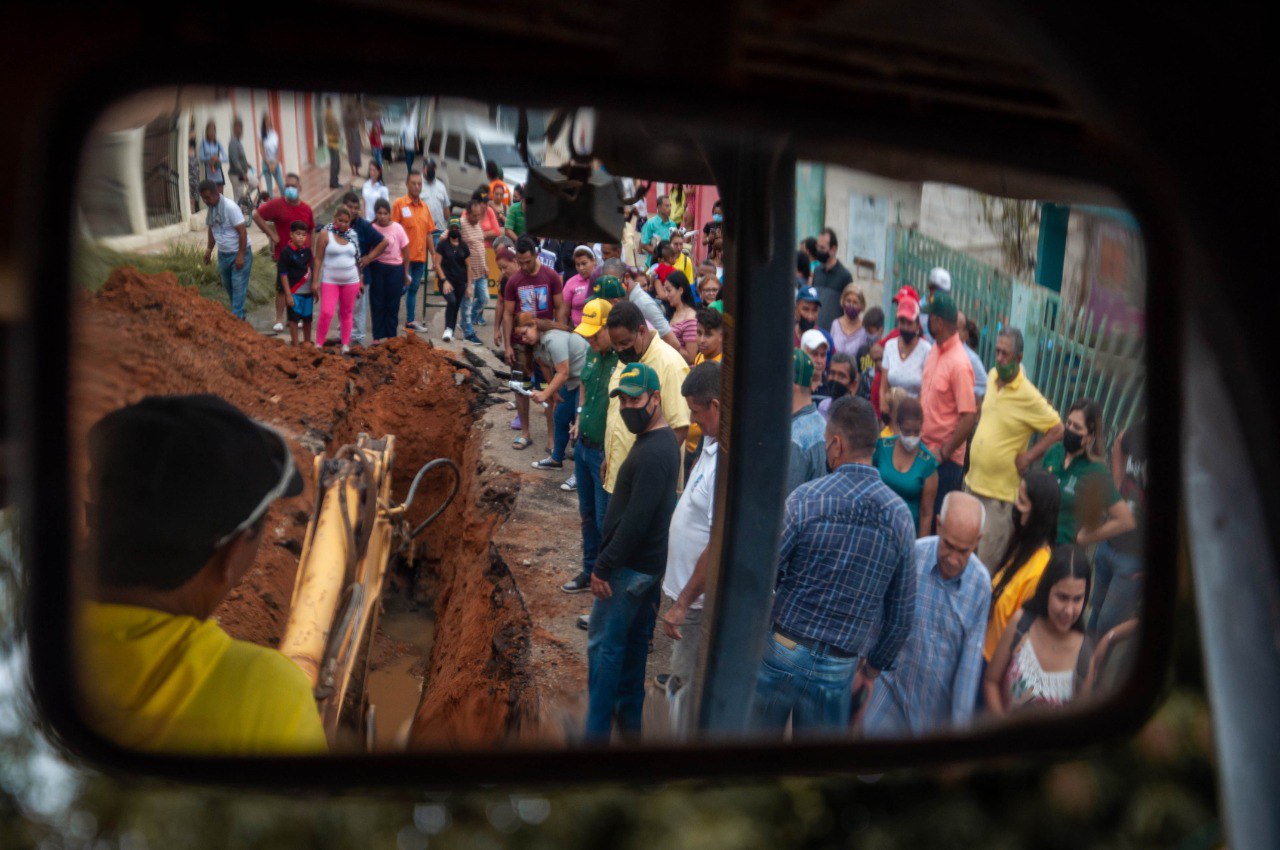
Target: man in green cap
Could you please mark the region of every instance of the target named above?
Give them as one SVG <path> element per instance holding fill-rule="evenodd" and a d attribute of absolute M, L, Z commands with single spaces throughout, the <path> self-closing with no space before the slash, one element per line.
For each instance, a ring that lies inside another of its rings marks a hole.
<path fill-rule="evenodd" d="M 977 423 L 977 409 L 974 372 L 957 333 L 958 309 L 950 292 L 941 290 L 934 293 L 930 302 L 923 311 L 928 317 L 928 326 L 935 342 L 925 361 L 919 399 L 923 410 L 922 441 L 939 461 L 937 493 L 935 500 L 935 519 L 947 494 L 961 487 L 965 460 L 966 444 Z"/>
<path fill-rule="evenodd" d="M 610 394 L 619 402 L 624 423 L 636 439 L 619 471 L 605 516 L 602 543 L 591 577 L 591 588 L 595 598 L 588 628 L 588 679 L 589 701 L 584 734 L 587 742 L 608 744 L 616 713 L 620 733 L 637 739 L 641 728 L 648 648 L 655 626 L 667 556 L 669 526 L 675 508 L 679 458 L 679 441 L 664 416 L 658 372 L 641 362 L 623 364 L 617 384 Z"/>
<path fill-rule="evenodd" d="M 803 349 L 796 347 L 793 351 L 793 387 L 790 458 L 787 473 L 787 495 L 802 484 L 827 474 L 825 437 L 826 419 L 821 415 L 812 399 L 812 383 L 815 367 L 813 361 Z"/>
<path fill-rule="evenodd" d="M 593 297 L 606 300 L 612 305 L 627 298 L 626 290 L 619 278 L 613 275 L 603 275 L 595 280 L 592 287 Z"/>

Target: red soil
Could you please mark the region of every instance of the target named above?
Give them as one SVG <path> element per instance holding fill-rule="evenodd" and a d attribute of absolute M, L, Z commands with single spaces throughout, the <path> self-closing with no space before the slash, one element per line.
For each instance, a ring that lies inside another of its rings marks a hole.
<path fill-rule="evenodd" d="M 457 369 L 427 343 L 404 337 L 345 356 L 268 338 L 168 275 L 147 276 L 127 267 L 114 272 L 101 291 L 80 301 L 72 382 L 74 481 L 84 482 L 83 436 L 92 423 L 109 411 L 152 394 L 213 392 L 283 432 L 289 439 L 306 484 L 302 495 L 276 503 L 268 517 L 268 539 L 250 572 L 219 607 L 215 615 L 232 636 L 267 645 L 278 645 L 287 616 L 301 541 L 314 496 L 313 450 L 332 451 L 364 432 L 376 437 L 395 433 L 397 442 L 392 493 L 402 499 L 414 474 L 424 462 L 440 456 L 455 458 L 464 473 L 461 488 L 451 507 L 423 534 L 417 562 L 426 566 L 436 592 L 436 634 L 425 693 L 410 737 L 412 746 L 472 746 L 494 743 L 513 734 L 536 701 L 526 668 L 530 629 L 528 616 L 509 572 L 488 544 L 502 518 L 488 507 L 509 500 L 500 481 L 478 482 L 479 440 L 473 439 L 473 395 L 470 386 L 455 383 Z M 424 480 L 408 518 L 412 526 L 436 508 L 447 483 L 447 472 L 438 469 Z M 375 668 L 398 653 L 398 647 L 380 636 L 372 660 Z"/>

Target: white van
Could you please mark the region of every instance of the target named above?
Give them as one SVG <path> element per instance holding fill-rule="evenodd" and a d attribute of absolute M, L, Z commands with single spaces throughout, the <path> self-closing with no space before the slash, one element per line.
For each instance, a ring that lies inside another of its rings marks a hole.
<path fill-rule="evenodd" d="M 526 181 L 527 169 L 516 148 L 513 135 L 472 115 L 443 110 L 436 112 L 431 130 L 424 147 L 425 155 L 437 162 L 437 177 L 445 181 L 452 201 L 457 204 L 465 204 L 477 188 L 488 185 L 486 163 L 492 159 L 502 168 L 504 181 L 513 187 Z"/>

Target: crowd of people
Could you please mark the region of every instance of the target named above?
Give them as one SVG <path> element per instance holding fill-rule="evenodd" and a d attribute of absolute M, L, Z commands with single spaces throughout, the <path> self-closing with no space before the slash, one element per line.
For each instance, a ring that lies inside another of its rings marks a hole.
<path fill-rule="evenodd" d="M 778 489 L 785 502 L 767 644 L 758 674 L 751 719 L 761 734 L 894 736 L 930 734 L 1031 707 L 1062 706 L 1113 680 L 1130 655 L 1142 596 L 1141 525 L 1146 483 L 1145 422 L 1114 430 L 1095 399 L 1080 398 L 1062 414 L 1040 393 L 1023 367 L 1024 336 L 1016 326 L 979 327 L 959 310 L 948 270 L 932 269 L 924 293 L 903 285 L 884 308 L 873 306 L 838 256 L 838 235 L 827 228 L 798 248 L 795 270 L 790 447 Z M 526 233 L 522 186 L 508 186 L 492 162 L 489 182 L 455 216 L 430 159 L 407 177 L 404 195 L 393 200 L 375 158 L 360 192 L 348 192 L 328 224 L 319 229 L 299 197 L 297 175 L 284 175 L 284 194 L 253 211 L 252 221 L 268 235 L 279 267 L 280 299 L 294 343 L 311 341 L 312 301 L 320 297 L 315 340 L 323 342 L 336 313 L 344 352 L 363 341 L 366 310 L 374 343 L 396 334 L 403 299 L 406 333 L 427 331 L 414 317 L 417 292 L 430 265 L 445 305 L 442 337 L 479 345 L 490 279 L 495 277 L 500 301 L 493 313 L 493 337 L 522 389 L 512 404 L 515 450 L 531 446 L 534 405 L 544 408 L 546 455 L 530 464 L 539 471 L 572 471 L 561 487 L 578 493 L 582 566 L 560 589 L 595 597 L 586 627 L 589 700 L 583 736 L 592 743 L 640 736 L 651 638 L 658 624 L 675 642 L 669 670 L 660 675 L 677 735 L 691 733 L 690 686 L 696 676 L 714 510 L 724 333 L 722 211 L 696 232 L 683 188 L 659 197 L 652 216 L 642 202 L 628 208 L 618 243 L 576 244 Z M 199 186 L 209 212 L 209 237 L 239 316 L 249 264 L 245 222 L 210 181 Z M 994 363 L 988 368 L 976 351 L 984 333 L 994 334 Z"/>

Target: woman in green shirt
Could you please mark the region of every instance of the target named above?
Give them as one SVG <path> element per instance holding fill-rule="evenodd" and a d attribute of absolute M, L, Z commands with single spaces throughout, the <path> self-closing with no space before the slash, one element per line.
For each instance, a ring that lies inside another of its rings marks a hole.
<path fill-rule="evenodd" d="M 1120 499 L 1107 468 L 1102 461 L 1105 453 L 1101 408 L 1094 400 L 1082 399 L 1072 405 L 1066 418 L 1063 441 L 1047 451 L 1042 466 L 1057 478 L 1062 496 L 1055 542 L 1059 544 L 1072 543 L 1085 547 L 1134 528 L 1132 513 L 1127 504 Z"/>
<path fill-rule="evenodd" d="M 920 538 L 932 533 L 931 529 L 937 486 L 938 459 L 919 441 L 924 417 L 918 398 L 907 396 L 898 405 L 895 416 L 897 435 L 879 439 L 873 457 L 873 463 L 885 484 L 905 501 L 911 513 Z"/>

